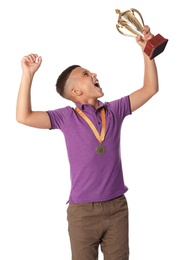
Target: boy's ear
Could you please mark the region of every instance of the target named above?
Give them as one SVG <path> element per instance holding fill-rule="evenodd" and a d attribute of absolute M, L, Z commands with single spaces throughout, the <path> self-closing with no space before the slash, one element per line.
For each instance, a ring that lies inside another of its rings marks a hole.
<path fill-rule="evenodd" d="M 82 91 L 78 89 L 74 88 L 71 90 L 71 91 L 73 95 L 78 96 L 82 95 Z"/>

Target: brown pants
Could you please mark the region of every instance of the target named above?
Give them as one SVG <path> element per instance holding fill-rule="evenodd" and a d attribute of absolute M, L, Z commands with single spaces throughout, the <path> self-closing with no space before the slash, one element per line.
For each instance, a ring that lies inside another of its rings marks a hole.
<path fill-rule="evenodd" d="M 104 260 L 129 260 L 128 231 L 128 208 L 126 199 L 124 195 L 119 197 L 108 201 L 95 203 L 77 204 L 69 204 L 67 211 L 68 229 L 70 238 L 72 254 L 72 260 L 98 260 L 99 245 L 104 256 Z"/>

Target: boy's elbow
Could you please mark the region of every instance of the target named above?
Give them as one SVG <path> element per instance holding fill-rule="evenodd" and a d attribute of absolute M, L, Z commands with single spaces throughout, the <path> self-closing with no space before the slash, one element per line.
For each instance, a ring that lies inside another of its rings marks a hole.
<path fill-rule="evenodd" d="M 19 119 L 21 118 L 16 117 L 16 119 L 17 123 L 24 124 L 23 120 Z"/>
<path fill-rule="evenodd" d="M 158 84 L 154 87 L 156 88 L 153 88 L 152 94 L 153 96 L 157 94 L 159 90 L 159 85 Z"/>
<path fill-rule="evenodd" d="M 158 93 L 159 89 L 156 89 L 153 94 L 154 95 L 156 95 Z"/>
<path fill-rule="evenodd" d="M 20 116 L 16 114 L 16 120 L 18 123 L 26 125 L 26 121 L 24 120 L 25 119 Z"/>
<path fill-rule="evenodd" d="M 152 98 L 154 96 L 158 93 L 159 89 L 158 87 L 154 87 L 156 88 L 151 88 L 153 89 L 149 90 L 148 94 L 149 98 L 148 99 Z"/>
<path fill-rule="evenodd" d="M 155 90 L 155 94 L 157 94 L 159 91 L 159 86 L 158 84 Z"/>

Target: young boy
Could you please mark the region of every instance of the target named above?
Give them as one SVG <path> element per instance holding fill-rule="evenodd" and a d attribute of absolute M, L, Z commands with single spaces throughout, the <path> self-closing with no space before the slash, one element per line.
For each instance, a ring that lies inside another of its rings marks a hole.
<path fill-rule="evenodd" d="M 77 65 L 70 66 L 59 75 L 56 84 L 56 91 L 64 98 L 70 100 L 75 104 L 75 109 L 69 106 L 50 111 L 33 111 L 31 107 L 31 99 L 30 94 L 32 81 L 35 73 L 41 65 L 42 58 L 35 54 L 31 54 L 23 57 L 22 62 L 22 77 L 17 102 L 17 106 L 16 117 L 18 122 L 32 127 L 46 129 L 60 129 L 63 133 L 65 138 L 70 165 L 71 187 L 67 211 L 68 229 L 70 238 L 72 255 L 72 260 L 94 260 L 98 259 L 98 249 L 100 244 L 105 260 L 129 260 L 128 212 L 128 208 L 125 193 L 128 190 L 124 183 L 120 152 L 120 132 L 122 123 L 125 117 L 143 105 L 154 95 L 158 92 L 158 78 L 156 66 L 154 59 L 150 60 L 148 56 L 144 53 L 144 48 L 148 40 L 153 37 L 148 26 L 144 26 L 143 31 L 144 37 L 138 36 L 136 38 L 137 43 L 141 46 L 144 60 L 144 73 L 143 86 L 131 94 L 110 102 L 103 103 L 98 99 L 104 95 L 98 80 L 97 75 L 82 67 Z"/>

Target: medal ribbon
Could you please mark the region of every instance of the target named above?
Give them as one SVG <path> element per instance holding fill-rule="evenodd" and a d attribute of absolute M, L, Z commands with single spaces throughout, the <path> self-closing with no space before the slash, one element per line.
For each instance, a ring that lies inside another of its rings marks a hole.
<path fill-rule="evenodd" d="M 106 129 L 106 116 L 104 107 L 102 107 L 100 112 L 101 114 L 102 125 L 101 134 L 99 134 L 96 128 L 92 122 L 85 113 L 84 113 L 77 107 L 76 106 L 75 110 L 87 123 L 92 130 L 95 136 L 100 143 L 102 143 L 104 141 Z"/>

